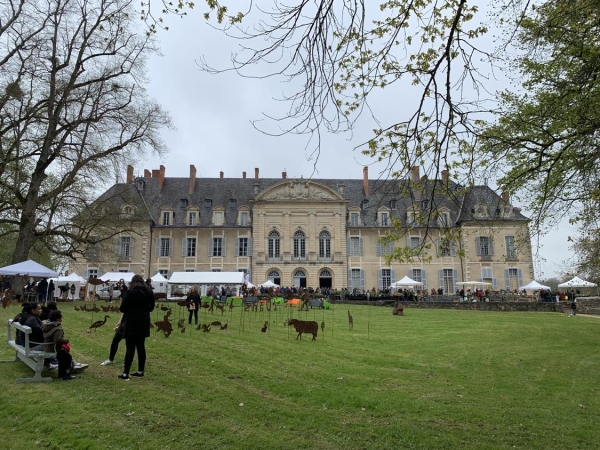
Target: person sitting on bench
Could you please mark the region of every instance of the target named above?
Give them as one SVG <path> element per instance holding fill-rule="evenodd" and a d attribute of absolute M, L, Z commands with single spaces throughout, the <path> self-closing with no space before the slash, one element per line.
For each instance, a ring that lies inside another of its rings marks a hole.
<path fill-rule="evenodd" d="M 70 342 L 64 335 L 64 331 L 62 327 L 62 321 L 63 317 L 60 310 L 55 310 L 50 313 L 48 321 L 44 323 L 43 327 L 44 341 L 46 344 L 46 351 L 54 351 L 55 346 L 58 362 L 58 376 L 64 380 L 70 380 L 75 379 L 74 373 L 85 369 L 89 365 L 79 363 L 74 361 L 70 353 Z"/>
<path fill-rule="evenodd" d="M 30 327 L 32 331 L 30 335 L 30 348 L 40 345 L 44 342 L 41 317 L 42 309 L 39 303 L 35 302 L 24 303 L 21 314 L 18 317 L 18 321 L 21 325 Z M 20 345 L 24 345 L 25 341 L 24 336 L 19 336 L 24 333 L 20 332 L 17 335 L 17 343 Z"/>

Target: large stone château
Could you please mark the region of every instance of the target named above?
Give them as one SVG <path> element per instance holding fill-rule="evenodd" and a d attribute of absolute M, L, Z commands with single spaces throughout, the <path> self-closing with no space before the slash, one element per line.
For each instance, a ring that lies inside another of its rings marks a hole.
<path fill-rule="evenodd" d="M 498 195 L 487 186 L 463 187 L 450 180 L 446 170 L 436 180 L 420 177 L 418 167 L 412 170 L 410 180 L 371 180 L 365 166 L 362 179 L 290 179 L 284 171 L 281 178 L 260 178 L 258 167 L 253 177 L 226 178 L 222 171 L 219 178 L 196 177 L 196 168 L 191 164 L 189 178 L 166 177 L 164 167 L 134 178 L 134 167 L 128 166 L 126 182 L 115 184 L 91 205 L 95 214 L 106 218 L 106 235 L 110 237 L 101 244 L 89 248 L 73 265 L 73 269 L 84 276 L 99 276 L 108 271 L 132 271 L 149 277 L 158 272 L 168 277 L 173 271 L 241 271 L 249 273 L 252 283 L 262 283 L 269 279 L 283 286 L 299 286 L 370 289 L 385 288 L 406 275 L 422 283 L 427 290 L 443 288 L 444 292 L 456 292 L 458 281 L 484 281 L 492 283 L 494 289 L 514 289 L 533 278 L 533 266 L 527 218 L 511 205 L 507 194 Z M 408 262 L 386 262 L 386 255 L 400 247 L 422 248 L 424 253 Z M 379 240 L 396 225 L 400 227 L 403 237 L 387 245 Z M 450 243 L 444 236 L 454 236 Z"/>

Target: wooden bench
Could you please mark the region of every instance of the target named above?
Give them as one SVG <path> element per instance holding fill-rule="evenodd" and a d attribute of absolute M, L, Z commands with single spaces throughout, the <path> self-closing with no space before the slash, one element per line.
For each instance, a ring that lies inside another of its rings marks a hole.
<path fill-rule="evenodd" d="M 323 301 L 321 300 L 313 299 L 308 302 L 308 307 L 309 305 L 311 309 L 314 307 L 321 309 L 323 308 Z"/>
<path fill-rule="evenodd" d="M 33 378 L 18 378 L 15 383 L 47 381 L 52 381 L 52 377 L 42 377 L 42 373 L 44 369 L 44 360 L 47 358 L 56 358 L 56 351 L 50 352 L 45 351 L 46 344 L 30 341 L 30 337 L 32 330 L 29 326 L 24 326 L 19 323 L 9 319 L 7 323 L 7 341 L 8 345 L 14 348 L 16 352 L 14 360 L 0 361 L 1 362 L 13 362 L 22 361 L 31 368 L 35 372 Z M 24 336 L 24 345 L 17 343 L 16 334 L 17 330 L 21 331 Z M 30 344 L 34 344 L 34 348 L 30 348 Z"/>

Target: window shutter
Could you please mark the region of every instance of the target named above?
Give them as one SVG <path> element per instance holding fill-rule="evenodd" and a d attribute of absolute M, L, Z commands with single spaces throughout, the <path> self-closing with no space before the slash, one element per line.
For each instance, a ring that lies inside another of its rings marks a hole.
<path fill-rule="evenodd" d="M 221 256 L 224 257 L 226 256 L 226 237 L 223 237 L 222 240 L 222 249 Z"/>
<path fill-rule="evenodd" d="M 390 277 L 391 284 L 392 284 L 396 282 L 396 279 L 395 270 L 393 269 L 390 270 L 391 278 Z"/>
<path fill-rule="evenodd" d="M 83 272 L 83 276 L 82 276 L 86 281 L 89 277 L 89 270 L 84 270 Z"/>
<path fill-rule="evenodd" d="M 510 289 L 509 269 L 505 269 L 505 287 L 506 289 Z"/>
<path fill-rule="evenodd" d="M 133 257 L 134 255 L 135 244 L 135 240 L 132 236 L 130 239 L 130 256 Z"/>
<path fill-rule="evenodd" d="M 161 238 L 159 237 L 160 238 L 156 238 L 155 253 L 156 257 L 161 256 L 160 254 L 160 250 Z"/>
<path fill-rule="evenodd" d="M 379 289 L 383 289 L 383 278 L 382 269 L 378 269 L 378 287 Z"/>
<path fill-rule="evenodd" d="M 492 290 L 497 290 L 497 280 L 496 278 L 492 278 Z"/>
<path fill-rule="evenodd" d="M 351 239 L 349 236 L 347 239 L 347 256 L 350 256 L 351 246 Z"/>
<path fill-rule="evenodd" d="M 168 254 L 167 256 L 171 257 L 173 254 L 173 240 L 172 238 L 168 238 L 169 242 L 169 249 Z"/>
<path fill-rule="evenodd" d="M 348 273 L 347 284 L 348 288 L 352 288 L 353 286 L 351 285 L 352 279 L 351 274 L 352 276 L 352 270 L 350 269 L 348 269 Z"/>
<path fill-rule="evenodd" d="M 518 282 L 518 287 L 523 286 L 522 274 L 522 270 L 520 269 L 517 270 Z"/>
<path fill-rule="evenodd" d="M 252 238 L 248 238 L 248 256 L 252 256 L 252 247 L 253 243 L 252 242 Z"/>
<path fill-rule="evenodd" d="M 406 245 L 409 249 L 411 246 L 410 237 L 408 234 L 406 237 Z"/>
<path fill-rule="evenodd" d="M 364 256 L 363 238 L 361 236 L 359 239 L 359 254 L 360 256 Z"/>
<path fill-rule="evenodd" d="M 239 250 L 240 242 L 240 238 L 236 238 L 236 242 L 234 250 L 234 256 L 239 256 Z"/>
<path fill-rule="evenodd" d="M 453 294 L 457 292 L 458 273 L 457 269 L 453 269 L 453 289 L 454 289 L 452 293 L 447 293 L 449 294 Z"/>
<path fill-rule="evenodd" d="M 477 237 L 475 239 L 476 250 L 476 254 L 477 256 L 481 256 L 480 239 L 481 238 Z"/>
<path fill-rule="evenodd" d="M 212 253 L 213 247 L 213 239 L 212 237 L 208 239 L 208 256 L 211 257 L 213 256 L 213 251 Z"/>
<path fill-rule="evenodd" d="M 120 247 L 121 239 L 122 238 L 118 237 L 116 239 L 116 248 L 115 253 L 117 256 L 121 256 Z"/>
<path fill-rule="evenodd" d="M 408 276 L 410 278 L 412 278 L 413 274 L 413 269 L 408 269 L 407 277 Z"/>
<path fill-rule="evenodd" d="M 100 278 L 102 276 L 103 272 L 101 268 L 98 268 L 97 273 L 97 278 Z"/>
<path fill-rule="evenodd" d="M 489 253 L 490 255 L 494 255 L 494 240 L 493 236 L 489 236 Z"/>
<path fill-rule="evenodd" d="M 360 288 L 364 290 L 365 288 L 365 273 L 364 269 L 360 269 L 360 280 L 361 284 Z M 362 238 L 361 239 L 362 241 Z"/>
<path fill-rule="evenodd" d="M 426 291 L 427 290 L 427 286 L 426 273 L 424 269 L 421 269 L 421 275 L 422 289 Z"/>
<path fill-rule="evenodd" d="M 437 238 L 436 245 L 436 256 L 438 256 L 438 258 L 441 254 L 441 238 Z"/>
<path fill-rule="evenodd" d="M 173 271 L 169 270 L 168 269 L 166 278 L 169 279 L 170 279 L 173 273 Z"/>
<path fill-rule="evenodd" d="M 443 287 L 444 283 L 444 278 L 443 269 L 440 269 L 439 272 L 439 287 Z"/>
<path fill-rule="evenodd" d="M 181 255 L 184 257 L 188 256 L 187 255 L 187 238 L 183 237 L 185 238 L 182 238 L 182 248 Z"/>
<path fill-rule="evenodd" d="M 450 254 L 453 258 L 454 257 L 457 255 L 456 246 L 453 240 L 450 244 Z"/>
<path fill-rule="evenodd" d="M 382 244 L 378 239 L 376 246 L 376 255 L 378 256 L 382 256 L 383 251 L 382 250 Z"/>

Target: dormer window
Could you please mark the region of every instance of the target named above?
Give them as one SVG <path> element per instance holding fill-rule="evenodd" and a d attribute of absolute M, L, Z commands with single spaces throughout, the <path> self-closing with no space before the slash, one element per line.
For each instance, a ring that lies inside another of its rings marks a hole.
<path fill-rule="evenodd" d="M 126 205 L 122 207 L 122 213 L 126 215 L 130 215 L 133 214 L 133 209 L 130 205 Z"/>
<path fill-rule="evenodd" d="M 187 208 L 188 206 L 188 199 L 180 199 L 180 200 L 179 204 L 181 208 Z"/>
<path fill-rule="evenodd" d="M 237 204 L 237 203 L 236 199 L 233 199 L 233 198 L 229 200 L 229 207 L 232 208 L 236 208 Z"/>
<path fill-rule="evenodd" d="M 389 211 L 387 211 L 384 207 L 384 210 L 378 212 L 377 217 L 377 221 L 380 226 L 390 226 L 391 224 L 390 216 Z"/>
<path fill-rule="evenodd" d="M 439 226 L 444 228 L 448 228 L 450 225 L 450 216 L 449 212 L 445 211 L 441 211 L 439 214 L 438 219 Z"/>
<path fill-rule="evenodd" d="M 396 200 L 391 200 L 390 203 L 390 209 L 395 209 L 397 208 L 396 203 L 397 203 Z"/>
<path fill-rule="evenodd" d="M 361 203 L 361 207 L 362 209 L 366 209 L 368 206 L 369 200 L 367 199 L 363 199 Z"/>
<path fill-rule="evenodd" d="M 190 226 L 194 226 L 197 225 L 198 221 L 198 212 L 196 211 L 189 211 L 188 214 L 187 220 L 187 224 Z"/>
<path fill-rule="evenodd" d="M 140 179 L 138 179 L 135 184 L 138 191 L 143 191 L 145 188 L 145 184 L 144 180 Z"/>
<path fill-rule="evenodd" d="M 210 199 L 205 199 L 204 202 L 204 207 L 207 208 L 211 208 L 212 206 L 212 200 Z"/>
<path fill-rule="evenodd" d="M 174 215 L 172 211 L 162 211 L 161 216 L 161 225 L 165 226 L 172 225 L 174 221 Z"/>
<path fill-rule="evenodd" d="M 213 211 L 212 222 L 214 226 L 222 226 L 224 223 L 224 212 L 222 211 Z"/>

